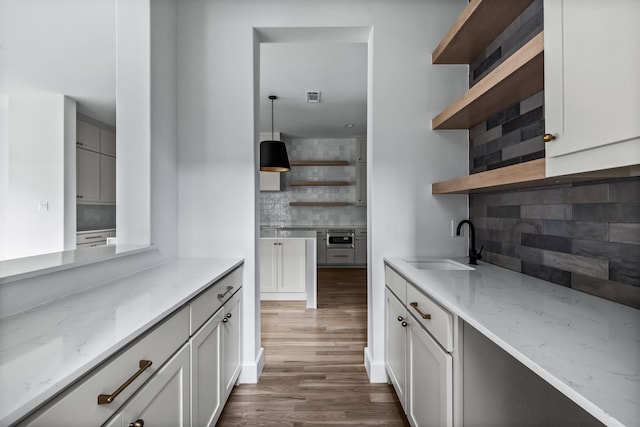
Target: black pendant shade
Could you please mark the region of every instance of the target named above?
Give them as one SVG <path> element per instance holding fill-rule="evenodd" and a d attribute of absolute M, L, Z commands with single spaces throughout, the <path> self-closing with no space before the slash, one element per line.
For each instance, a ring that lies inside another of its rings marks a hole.
<path fill-rule="evenodd" d="M 278 98 L 272 94 L 269 98 L 272 104 L 272 122 L 271 124 L 272 140 L 264 141 L 260 143 L 260 171 L 277 172 L 286 172 L 290 170 L 290 166 L 284 142 L 274 140 L 273 136 L 274 132 L 273 105 L 273 101 Z"/>
<path fill-rule="evenodd" d="M 290 170 L 290 166 L 284 142 L 280 141 L 271 140 L 267 141 L 262 141 L 260 144 L 260 171 L 279 172 L 285 172 Z"/>

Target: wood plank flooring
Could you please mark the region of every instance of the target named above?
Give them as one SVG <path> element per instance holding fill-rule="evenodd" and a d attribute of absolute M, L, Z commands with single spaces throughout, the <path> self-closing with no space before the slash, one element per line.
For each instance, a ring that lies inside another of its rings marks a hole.
<path fill-rule="evenodd" d="M 218 422 L 217 426 L 343 426 L 364 425 L 409 426 L 391 385 L 370 383 L 365 371 L 363 351 L 367 338 L 366 269 L 318 269 L 318 310 L 305 309 L 305 302 L 262 301 L 261 306 L 262 344 L 265 351 L 265 366 L 258 384 L 240 385 L 235 387 Z"/>

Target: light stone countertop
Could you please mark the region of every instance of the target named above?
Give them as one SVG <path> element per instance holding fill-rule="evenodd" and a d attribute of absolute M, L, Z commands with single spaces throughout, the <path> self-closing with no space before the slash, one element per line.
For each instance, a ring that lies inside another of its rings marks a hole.
<path fill-rule="evenodd" d="M 389 257 L 385 262 L 449 310 L 461 318 L 603 423 L 612 426 L 640 426 L 640 310 L 626 306 L 483 262 L 474 271 L 454 270 L 420 270 L 411 265 L 410 258 Z M 465 265 L 468 258 L 455 258 Z"/>
<path fill-rule="evenodd" d="M 210 285 L 243 263 L 242 259 L 177 259 L 89 290 L 66 297 L 18 314 L 0 319 L 0 425 L 5 426 L 15 422 L 51 398 L 139 336 L 185 304 Z"/>
<path fill-rule="evenodd" d="M 262 229 L 260 233 L 260 238 L 279 239 L 316 239 L 318 234 L 314 231 L 297 230 L 277 229 Z"/>

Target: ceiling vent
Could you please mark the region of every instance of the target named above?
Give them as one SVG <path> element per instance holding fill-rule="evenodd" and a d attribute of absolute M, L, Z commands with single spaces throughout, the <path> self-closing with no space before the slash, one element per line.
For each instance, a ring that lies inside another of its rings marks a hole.
<path fill-rule="evenodd" d="M 307 103 L 320 103 L 321 92 L 319 91 L 307 91 L 306 94 L 306 99 Z"/>

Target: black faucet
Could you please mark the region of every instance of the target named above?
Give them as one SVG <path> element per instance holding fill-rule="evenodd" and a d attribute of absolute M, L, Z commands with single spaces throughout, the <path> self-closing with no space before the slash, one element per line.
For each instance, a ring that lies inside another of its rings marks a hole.
<path fill-rule="evenodd" d="M 460 237 L 461 228 L 464 223 L 469 224 L 470 236 L 471 240 L 469 250 L 469 265 L 477 265 L 477 260 L 483 259 L 481 254 L 483 247 L 483 245 L 479 252 L 475 249 L 475 228 L 471 221 L 465 219 L 459 222 L 457 226 L 456 235 Z"/>

